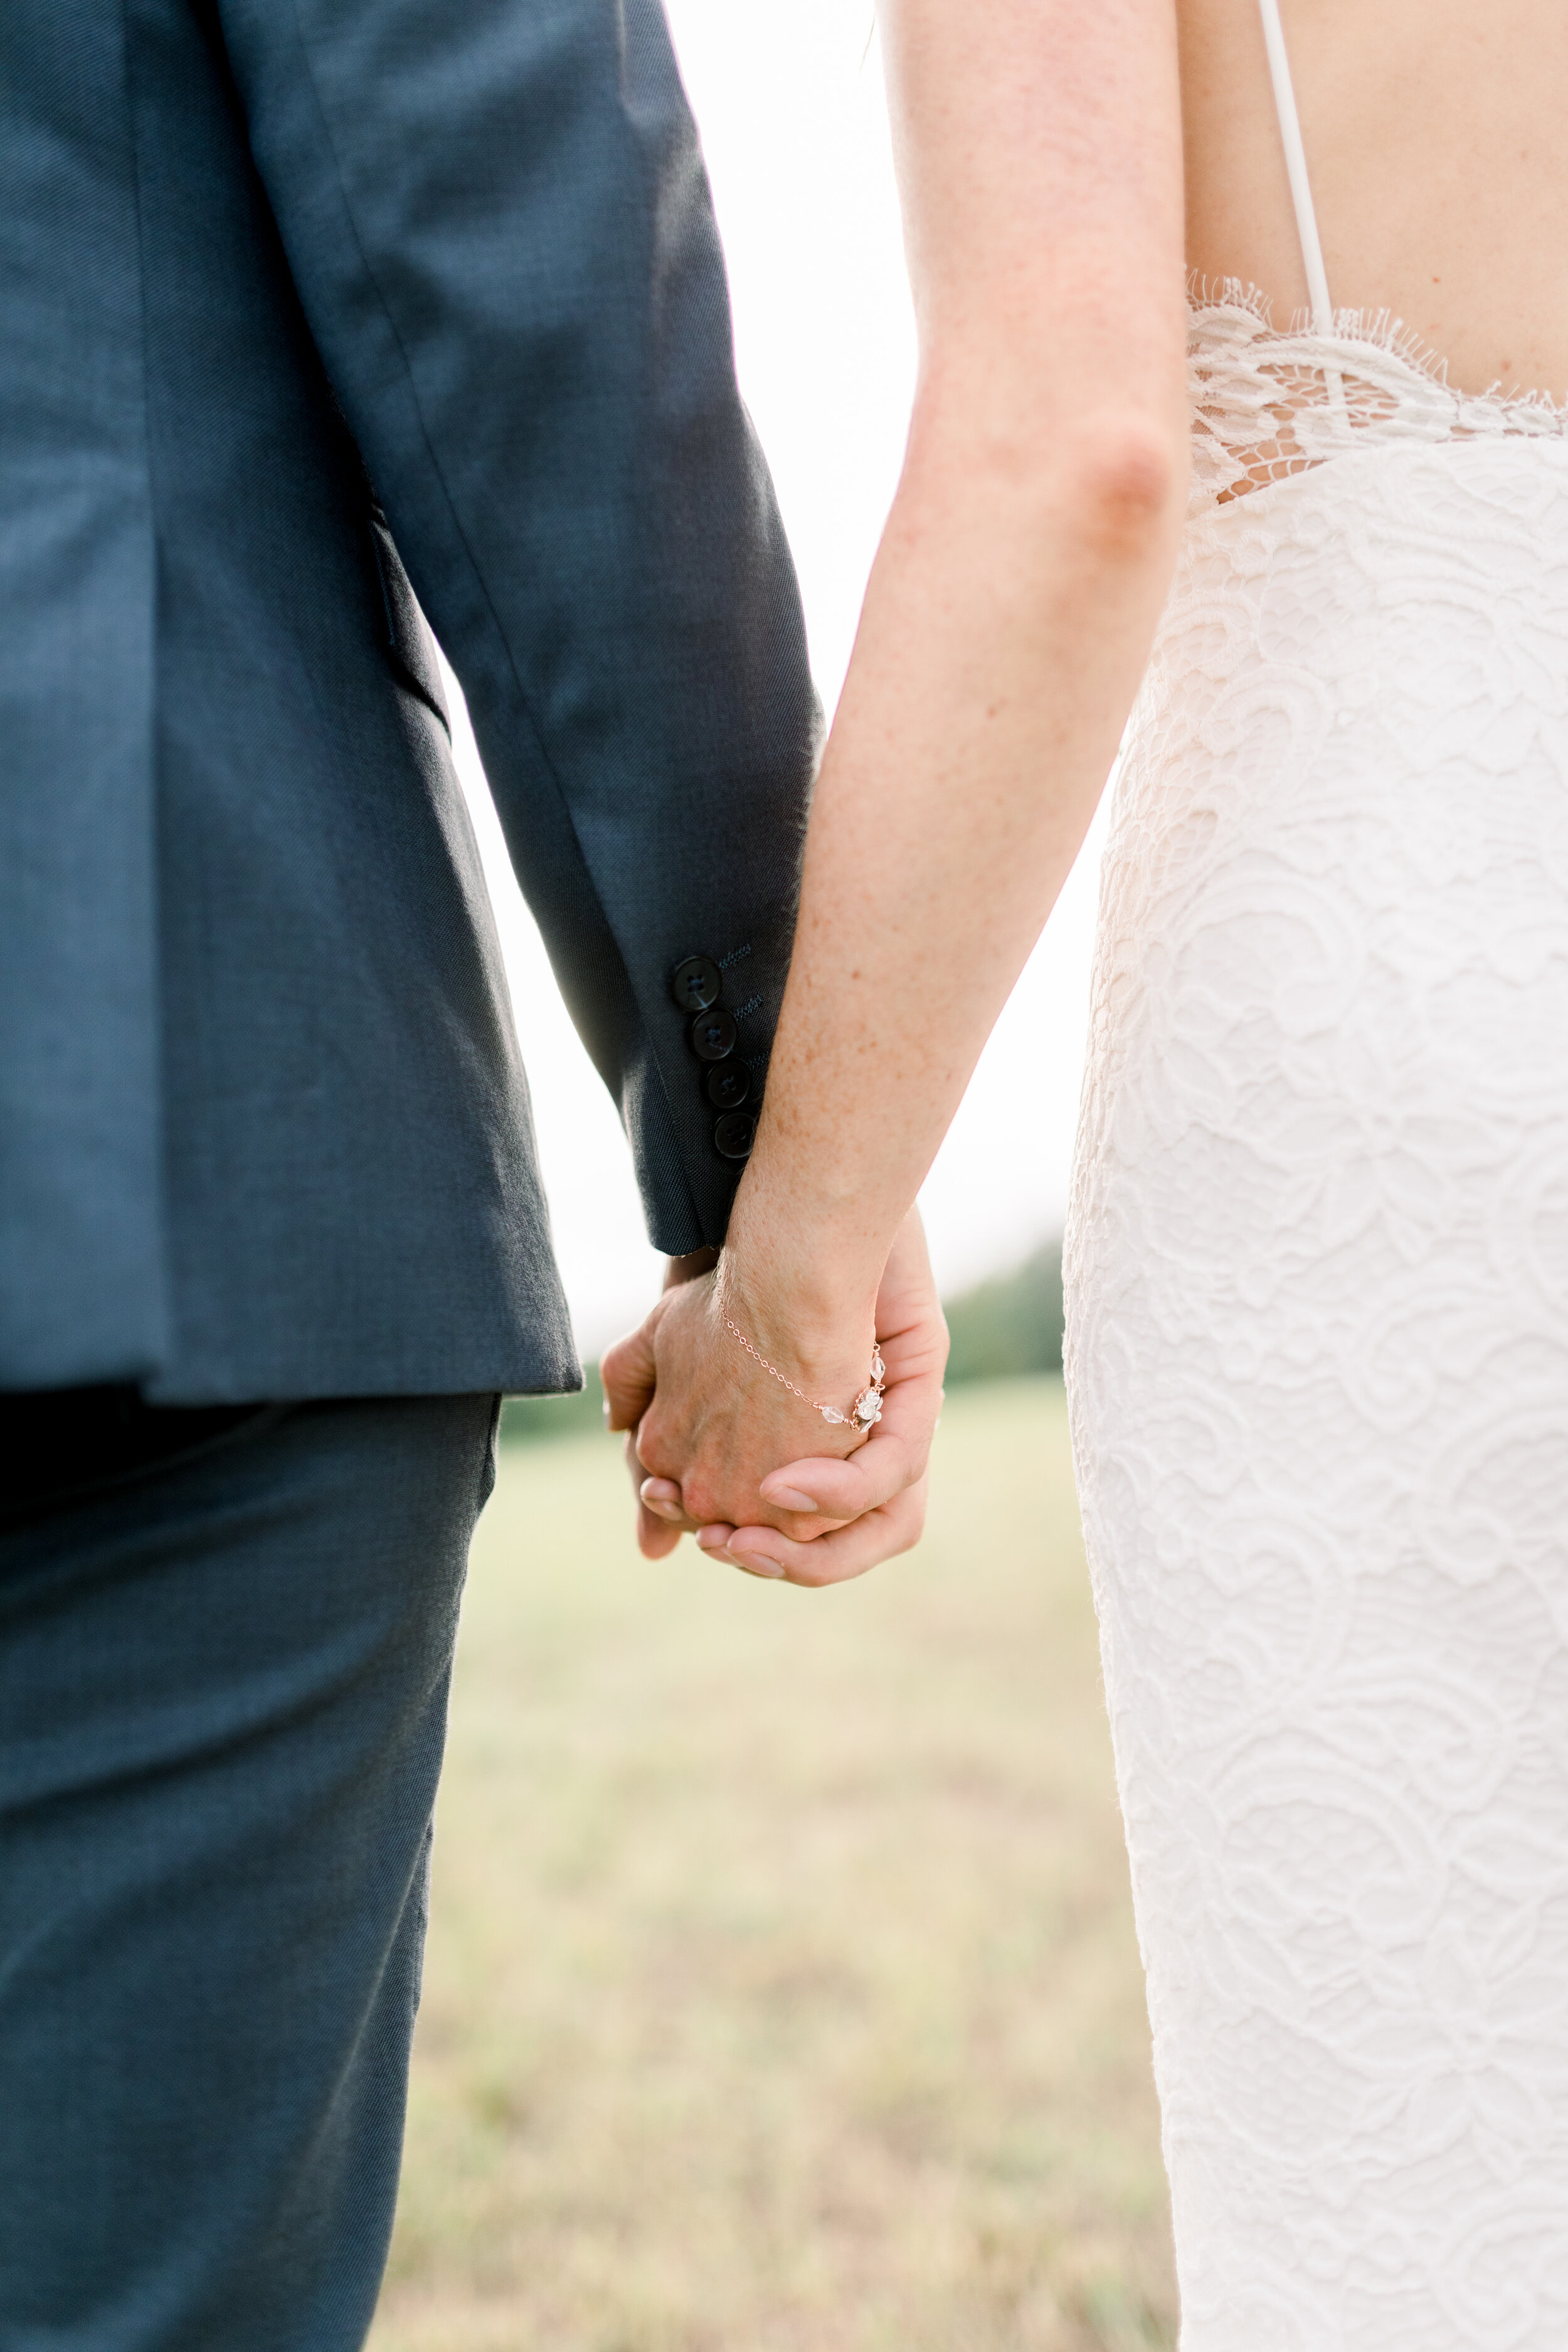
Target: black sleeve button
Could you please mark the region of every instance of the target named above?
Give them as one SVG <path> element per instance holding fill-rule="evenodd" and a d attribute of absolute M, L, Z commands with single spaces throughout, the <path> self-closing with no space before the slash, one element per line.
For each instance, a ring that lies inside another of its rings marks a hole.
<path fill-rule="evenodd" d="M 677 1004 L 687 1013 L 702 1013 L 719 1003 L 722 982 L 720 968 L 711 959 L 701 955 L 694 955 L 686 959 L 676 967 L 670 981 L 671 993 Z"/>
<path fill-rule="evenodd" d="M 755 1131 L 755 1121 L 748 1113 L 729 1112 L 719 1118 L 714 1127 L 713 1140 L 718 1152 L 728 1160 L 746 1160 L 752 1150 Z"/>
<path fill-rule="evenodd" d="M 729 1056 L 734 1049 L 738 1034 L 735 1017 L 721 1005 L 700 1013 L 690 1025 L 689 1037 L 693 1051 L 704 1063 L 718 1063 Z"/>
<path fill-rule="evenodd" d="M 748 1099 L 752 1088 L 750 1075 L 743 1063 L 731 1059 L 710 1067 L 705 1078 L 705 1091 L 710 1103 L 721 1111 L 737 1111 Z"/>

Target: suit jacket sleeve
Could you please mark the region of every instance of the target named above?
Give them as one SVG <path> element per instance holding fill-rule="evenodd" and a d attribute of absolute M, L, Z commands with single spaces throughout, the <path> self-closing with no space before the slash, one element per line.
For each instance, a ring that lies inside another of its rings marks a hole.
<path fill-rule="evenodd" d="M 655 1243 L 678 1254 L 722 1238 L 737 1170 L 716 1151 L 712 1111 L 668 982 L 678 961 L 699 952 L 721 964 L 744 1057 L 760 1084 L 786 967 L 817 725 L 796 586 L 767 475 L 735 387 L 725 278 L 700 159 L 658 0 L 215 0 L 249 138 L 310 328 L 423 604 L 462 683 L 516 868 L 584 1040 L 623 1108 Z"/>

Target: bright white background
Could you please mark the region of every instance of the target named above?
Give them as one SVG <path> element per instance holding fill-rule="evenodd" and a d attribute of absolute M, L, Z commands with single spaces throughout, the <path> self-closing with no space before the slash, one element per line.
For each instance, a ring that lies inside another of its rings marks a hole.
<path fill-rule="evenodd" d="M 706 152 L 731 278 L 740 383 L 770 461 L 802 582 L 816 685 L 830 712 L 848 659 L 862 591 L 900 467 L 913 377 L 914 345 L 871 0 L 668 0 L 681 65 Z M 1062 1218 L 1080 1076 L 1099 827 L 991 1041 L 921 1197 L 939 1280 L 945 1294 L 1019 1258 Z M 657 1287 L 660 1265 L 646 1242 L 625 1139 L 616 1115 L 567 1019 L 537 934 L 517 892 L 469 738 L 459 757 L 494 900 L 535 1111 L 557 1244 L 581 1347 L 590 1355 L 639 1317 Z"/>

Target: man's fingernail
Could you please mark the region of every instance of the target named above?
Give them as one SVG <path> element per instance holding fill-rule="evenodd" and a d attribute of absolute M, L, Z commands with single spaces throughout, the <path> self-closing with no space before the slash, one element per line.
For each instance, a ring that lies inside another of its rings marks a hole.
<path fill-rule="evenodd" d="M 793 1511 L 816 1514 L 818 1507 L 815 1498 L 795 1488 L 785 1486 L 773 1486 L 762 1489 L 768 1500 L 778 1507 Z"/>

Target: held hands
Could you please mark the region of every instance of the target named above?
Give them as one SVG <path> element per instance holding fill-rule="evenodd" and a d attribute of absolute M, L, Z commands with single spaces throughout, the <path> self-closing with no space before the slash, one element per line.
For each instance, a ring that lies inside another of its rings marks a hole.
<path fill-rule="evenodd" d="M 703 1272 L 685 1261 L 639 1330 L 610 1349 L 601 1367 L 611 1427 L 627 1432 L 627 1459 L 638 1494 L 638 1539 L 645 1557 L 661 1558 L 689 1530 L 704 1550 L 752 1573 L 816 1587 L 846 1580 L 913 1546 L 924 1522 L 927 1454 L 941 1403 L 947 1340 L 918 1216 L 912 1210 L 896 1239 L 866 1331 L 813 1349 L 784 1329 L 763 1300 L 749 1301 L 729 1268 Z M 881 1418 L 863 1441 L 848 1424 L 831 1425 L 761 1366 L 727 1328 L 731 1320 L 809 1397 L 833 1402 L 845 1413 L 868 1380 L 875 1335 L 888 1372 Z"/>

